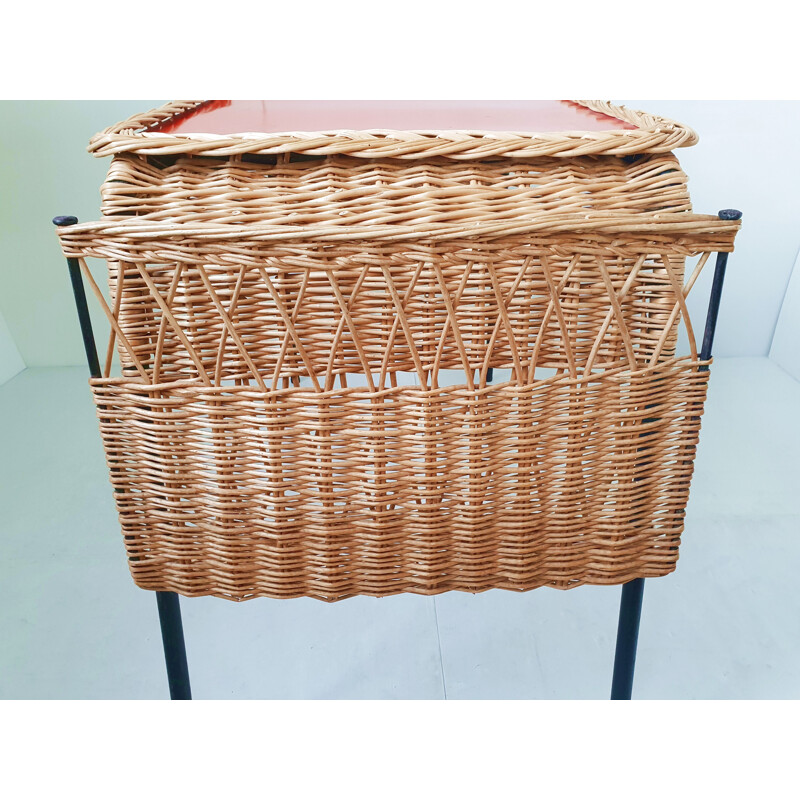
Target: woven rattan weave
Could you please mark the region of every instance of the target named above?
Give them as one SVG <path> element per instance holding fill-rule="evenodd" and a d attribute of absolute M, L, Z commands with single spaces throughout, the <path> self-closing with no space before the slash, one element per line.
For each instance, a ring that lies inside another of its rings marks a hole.
<path fill-rule="evenodd" d="M 102 193 L 104 215 L 138 215 L 154 221 L 227 223 L 250 222 L 277 225 L 365 225 L 446 223 L 453 225 L 533 219 L 552 213 L 582 216 L 591 211 L 622 213 L 659 213 L 691 211 L 686 176 L 673 154 L 642 154 L 628 158 L 593 156 L 575 158 L 505 159 L 457 162 L 439 158 L 413 162 L 394 160 L 368 161 L 345 156 L 293 159 L 297 156 L 246 156 L 227 159 L 186 156 L 168 159 L 126 154 L 113 159 Z"/>
<path fill-rule="evenodd" d="M 603 194 L 599 179 L 586 209 L 576 199 L 559 211 L 526 174 L 500 177 L 496 164 L 474 169 L 494 176 L 484 185 L 451 170 L 436 184 L 437 164 L 425 164 L 416 174 L 386 163 L 373 168 L 362 195 L 355 188 L 367 173 L 347 173 L 344 194 L 327 201 L 337 161 L 308 166 L 223 163 L 203 171 L 197 208 L 190 214 L 192 164 L 178 160 L 153 172 L 152 183 L 138 187 L 135 204 L 150 193 L 151 209 L 140 218 L 60 228 L 63 252 L 79 262 L 113 329 L 104 376 L 91 381 L 133 577 L 142 588 L 233 598 L 310 596 L 330 600 L 369 595 L 615 583 L 669 573 L 675 566 L 708 375 L 698 357 L 685 299 L 711 252 L 731 250 L 739 223 L 690 214 L 680 170 L 655 215 L 651 201 Z M 107 260 L 111 303 L 106 302 L 87 265 L 89 257 Z M 118 192 L 106 184 L 105 213 L 139 213 L 125 204 L 126 178 Z M 677 327 L 681 319 L 688 329 L 689 355 L 676 356 Z M 382 170 L 396 170 L 385 194 L 373 192 Z M 149 165 L 122 160 L 111 168 L 146 174 Z M 119 350 L 122 375 L 111 377 L 114 342 Z M 430 201 L 420 199 L 420 181 L 435 183 Z M 644 160 L 664 180 L 664 161 Z M 413 196 L 405 202 L 400 175 L 407 177 Z M 172 195 L 157 199 L 173 175 Z M 447 201 L 458 180 L 456 205 Z M 616 170 L 636 170 L 618 159 Z"/>

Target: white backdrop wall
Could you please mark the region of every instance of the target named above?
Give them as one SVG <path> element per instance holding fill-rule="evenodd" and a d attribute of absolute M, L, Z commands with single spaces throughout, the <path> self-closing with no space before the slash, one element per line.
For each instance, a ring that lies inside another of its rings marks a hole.
<path fill-rule="evenodd" d="M 714 356 L 768 356 L 783 299 L 800 245 L 800 205 L 796 205 L 790 194 L 800 185 L 800 101 L 680 101 L 622 100 L 625 105 L 678 120 L 694 128 L 701 138 L 697 145 L 675 151 L 687 175 L 694 209 L 698 213 L 714 213 L 723 208 L 737 208 L 743 212 L 743 227 L 736 241 L 736 252 L 730 257 L 714 346 Z M 713 269 L 711 262 L 690 296 L 689 310 L 696 329 L 702 330 Z"/>
<path fill-rule="evenodd" d="M 787 291 L 783 301 L 770 352 L 770 357 L 795 379 L 800 381 L 800 254 L 794 267 Z"/>
<path fill-rule="evenodd" d="M 22 359 L 3 316 L 0 313 L 0 386 L 26 367 Z"/>
<path fill-rule="evenodd" d="M 84 364 L 84 356 L 65 265 L 49 219 L 58 214 L 73 214 L 85 221 L 99 217 L 99 189 L 109 162 L 89 156 L 84 148 L 92 134 L 112 123 L 164 101 L 60 101 L 0 102 L 0 311 L 27 366 Z M 709 214 L 729 206 L 744 211 L 744 225 L 730 263 L 715 345 L 715 356 L 768 355 L 790 273 L 800 246 L 800 212 L 789 195 L 800 183 L 800 155 L 796 136 L 800 127 L 800 102 L 613 100 L 678 120 L 695 128 L 701 136 L 697 146 L 676 151 L 689 177 L 695 211 Z M 696 328 L 701 332 L 712 271 L 711 264 L 691 296 L 690 308 Z M 104 320 L 92 309 L 100 331 L 106 330 Z"/>
<path fill-rule="evenodd" d="M 100 188 L 108 168 L 108 160 L 91 157 L 86 150 L 89 139 L 98 131 L 137 112 L 153 108 L 165 101 L 142 100 L 138 101 L 0 101 L 0 312 L 4 316 L 26 366 L 77 365 L 86 363 L 66 266 L 51 220 L 56 215 L 74 215 L 87 222 L 100 216 Z M 108 328 L 95 303 L 91 303 L 92 316 L 101 332 Z"/>

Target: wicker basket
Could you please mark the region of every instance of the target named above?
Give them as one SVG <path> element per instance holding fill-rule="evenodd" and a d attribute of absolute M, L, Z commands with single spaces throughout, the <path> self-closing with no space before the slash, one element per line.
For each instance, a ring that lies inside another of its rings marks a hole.
<path fill-rule="evenodd" d="M 142 588 L 230 598 L 309 596 L 333 601 L 352 596 L 613 584 L 674 570 L 709 372 L 699 358 L 685 300 L 712 251 L 730 251 L 740 223 L 692 214 L 685 174 L 670 149 L 696 142 L 696 134 L 678 123 L 594 101 L 579 106 L 624 122 L 613 130 L 551 134 L 460 131 L 341 131 L 229 135 L 183 134 L 168 129 L 174 120 L 205 106 L 179 102 L 113 126 L 92 139 L 91 152 L 114 156 L 103 190 L 104 221 L 59 229 L 64 254 L 79 261 L 113 328 L 103 377 L 91 381 L 133 578 Z M 108 305 L 85 262 L 92 257 L 107 260 L 111 301 Z M 678 322 L 687 326 L 690 353 L 676 354 Z M 120 375 L 110 375 L 115 344 L 120 356 Z"/>
<path fill-rule="evenodd" d="M 104 307 L 120 346 L 123 376 L 103 378 L 91 381 L 132 571 L 141 588 L 234 598 L 311 596 L 333 601 L 357 594 L 430 593 L 615 583 L 669 573 L 676 562 L 707 380 L 693 344 L 689 357 L 674 356 L 677 319 L 689 324 L 684 298 L 711 251 L 730 250 L 738 224 L 684 213 L 679 220 L 596 215 L 581 222 L 551 219 L 514 225 L 479 224 L 467 236 L 460 225 L 319 226 L 197 225 L 129 221 L 79 225 L 59 231 L 66 256 L 107 258 L 111 280 L 110 307 L 85 266 L 84 274 Z M 510 371 L 494 384 L 486 384 L 488 368 Z M 684 286 L 685 258 L 699 259 Z"/>

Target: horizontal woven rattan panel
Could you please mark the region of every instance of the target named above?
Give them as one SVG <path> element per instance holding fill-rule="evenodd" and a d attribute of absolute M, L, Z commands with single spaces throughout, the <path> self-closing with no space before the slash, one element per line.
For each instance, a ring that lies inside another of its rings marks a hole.
<path fill-rule="evenodd" d="M 203 387 L 195 384 L 148 386 L 111 380 L 93 380 L 93 390 L 133 577 L 141 588 L 233 598 L 309 596 L 331 601 L 355 595 L 432 594 L 450 590 L 530 589 L 543 585 L 567 588 L 585 583 L 611 584 L 670 573 L 676 563 L 708 373 L 689 359 L 630 374 L 624 370 L 593 375 L 582 382 L 559 377 L 528 386 L 492 385 L 477 393 L 453 386 L 433 392 L 402 386 L 376 395 L 353 389 L 322 394 L 297 388 L 265 395 L 252 387 Z"/>
<path fill-rule="evenodd" d="M 270 225 L 366 225 L 463 224 L 527 220 L 551 213 L 581 215 L 593 212 L 633 213 L 682 212 L 691 210 L 686 176 L 672 153 L 623 158 L 608 156 L 574 158 L 506 159 L 460 162 L 443 159 L 409 162 L 394 160 L 366 161 L 344 156 L 294 160 L 286 156 L 248 156 L 220 159 L 187 156 L 159 159 L 127 154 L 113 159 L 102 191 L 104 215 L 141 215 L 152 221 L 228 223 L 251 222 Z"/>

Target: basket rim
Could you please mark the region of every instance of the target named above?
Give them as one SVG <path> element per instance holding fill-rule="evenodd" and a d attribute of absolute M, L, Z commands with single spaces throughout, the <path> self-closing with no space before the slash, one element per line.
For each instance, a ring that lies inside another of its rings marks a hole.
<path fill-rule="evenodd" d="M 246 132 L 235 134 L 170 133 L 150 130 L 155 126 L 187 114 L 212 101 L 174 101 L 114 124 L 93 136 L 87 150 L 98 158 L 127 152 L 148 155 L 190 154 L 223 157 L 247 154 L 276 154 L 297 153 L 320 156 L 340 154 L 369 159 L 383 158 L 422 159 L 438 156 L 459 160 L 505 157 L 575 157 L 585 155 L 627 155 L 668 152 L 675 148 L 695 145 L 699 137 L 691 128 L 673 120 L 599 100 L 571 100 L 575 104 L 633 125 L 634 129 L 611 129 L 607 131 L 517 132 L 466 130 L 341 130 L 268 133 Z"/>
<path fill-rule="evenodd" d="M 463 223 L 432 223 L 409 225 L 270 225 L 259 223 L 203 223 L 150 221 L 137 217 L 114 220 L 93 221 L 57 228 L 60 239 L 65 243 L 93 236 L 115 238 L 134 243 L 138 240 L 163 240 L 178 239 L 185 243 L 222 241 L 255 242 L 306 240 L 325 242 L 360 241 L 417 241 L 428 242 L 482 238 L 486 239 L 531 234 L 547 237 L 571 233 L 607 236 L 693 235 L 714 236 L 733 247 L 733 240 L 741 225 L 741 220 L 724 220 L 715 215 L 694 214 L 689 212 L 657 214 L 624 214 L 604 212 L 593 212 L 581 217 L 570 214 L 544 214 L 524 219 Z"/>

